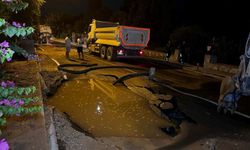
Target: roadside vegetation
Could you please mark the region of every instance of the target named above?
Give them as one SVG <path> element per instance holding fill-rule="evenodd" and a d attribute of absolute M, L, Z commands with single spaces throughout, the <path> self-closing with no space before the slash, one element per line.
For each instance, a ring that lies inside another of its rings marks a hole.
<path fill-rule="evenodd" d="M 18 40 L 26 38 L 33 33 L 35 29 L 33 27 L 27 26 L 25 22 L 20 22 L 12 19 L 14 15 L 18 17 L 18 12 L 25 10 L 31 4 L 33 13 L 31 14 L 39 15 L 39 12 L 37 12 L 44 1 L 43 0 L 31 1 L 32 3 L 28 3 L 28 1 L 14 0 L 0 0 L 0 9 L 1 15 L 3 11 L 3 13 L 0 17 L 0 70 L 1 74 L 0 79 L 1 83 L 0 88 L 0 126 L 2 127 L 8 125 L 7 121 L 9 117 L 14 116 L 20 116 L 33 113 L 39 112 L 43 109 L 34 103 L 40 100 L 36 97 L 32 97 L 31 95 L 36 92 L 36 87 L 34 86 L 25 87 L 21 86 L 17 86 L 13 81 L 5 80 L 5 68 L 8 63 L 12 61 L 14 54 L 21 55 L 27 59 L 33 57 L 25 50 L 18 46 Z M 0 137 L 3 138 L 0 142 L 0 148 L 4 150 L 10 149 L 6 140 L 2 137 L 0 131 Z"/>

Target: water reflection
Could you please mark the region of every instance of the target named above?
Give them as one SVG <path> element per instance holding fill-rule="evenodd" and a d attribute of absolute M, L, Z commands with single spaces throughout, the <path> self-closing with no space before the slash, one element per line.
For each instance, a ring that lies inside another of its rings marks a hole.
<path fill-rule="evenodd" d="M 67 82 L 59 88 L 57 94 L 50 98 L 49 104 L 56 106 L 60 110 L 67 113 L 75 123 L 89 132 L 98 137 L 116 136 L 117 137 L 148 137 L 152 138 L 161 137 L 166 137 L 168 136 L 159 129 L 162 127 L 170 125 L 167 121 L 161 118 L 154 113 L 149 107 L 147 100 L 136 94 L 132 92 L 127 88 L 123 86 L 113 86 L 109 80 L 100 78 L 96 79 L 90 78 L 92 79 L 85 79 L 81 80 L 79 79 Z"/>
<path fill-rule="evenodd" d="M 100 115 L 103 113 L 102 106 L 102 102 L 99 102 L 97 103 L 96 112 L 99 116 Z"/>

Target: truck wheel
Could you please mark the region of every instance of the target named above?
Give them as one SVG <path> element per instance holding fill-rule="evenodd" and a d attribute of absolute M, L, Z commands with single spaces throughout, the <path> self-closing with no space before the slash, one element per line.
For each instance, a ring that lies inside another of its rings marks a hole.
<path fill-rule="evenodd" d="M 116 52 L 115 54 L 114 49 L 111 45 L 109 48 L 108 46 L 107 53 L 107 58 L 110 62 L 111 61 L 116 59 Z"/>
<path fill-rule="evenodd" d="M 105 46 L 102 46 L 100 51 L 100 55 L 102 59 L 105 59 L 106 57 L 106 53 L 107 51 Z"/>

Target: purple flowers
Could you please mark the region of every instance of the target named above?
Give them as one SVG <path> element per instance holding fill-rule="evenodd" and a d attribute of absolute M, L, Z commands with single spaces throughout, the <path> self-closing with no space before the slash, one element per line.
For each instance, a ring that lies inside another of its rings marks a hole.
<path fill-rule="evenodd" d="M 0 47 L 4 48 L 8 48 L 9 47 L 9 43 L 7 41 L 3 41 L 5 42 L 0 43 Z"/>
<path fill-rule="evenodd" d="M 2 87 L 6 88 L 7 87 L 7 83 L 6 82 L 2 82 L 1 85 Z"/>
<path fill-rule="evenodd" d="M 2 64 L 6 59 L 8 62 L 12 60 L 12 57 L 14 53 L 14 51 L 13 51 L 9 48 L 9 44 L 7 41 L 3 41 L 5 42 L 0 43 L 0 59 Z"/>
<path fill-rule="evenodd" d="M 25 27 L 26 24 L 24 23 L 21 25 L 20 23 L 13 21 L 12 24 L 13 26 L 18 28 Z"/>
<path fill-rule="evenodd" d="M 1 99 L 0 102 L 0 106 L 8 106 L 17 108 L 25 104 L 25 101 L 22 99 L 15 99 L 17 98 L 10 99 L 4 98 L 6 99 Z M 5 81 L 7 82 L 2 81 L 1 83 L 1 87 L 5 88 L 3 89 L 7 88 L 11 88 L 15 87 L 15 83 L 12 81 Z"/>
<path fill-rule="evenodd" d="M 19 100 L 18 104 L 20 105 L 24 105 L 25 104 L 23 100 Z"/>
<path fill-rule="evenodd" d="M 8 87 L 14 87 L 15 85 L 16 84 L 12 81 L 5 81 L 7 82 L 2 81 L 1 84 L 1 86 L 5 88 Z"/>
<path fill-rule="evenodd" d="M 0 142 L 0 150 L 9 150 L 9 146 L 7 141 L 5 140 L 7 139 L 2 139 Z"/>
<path fill-rule="evenodd" d="M 7 106 L 11 107 L 18 108 L 23 105 L 25 104 L 24 100 L 20 99 L 21 100 L 18 100 L 14 98 L 15 99 L 9 100 L 11 99 L 2 99 L 0 102 L 0 106 Z"/>

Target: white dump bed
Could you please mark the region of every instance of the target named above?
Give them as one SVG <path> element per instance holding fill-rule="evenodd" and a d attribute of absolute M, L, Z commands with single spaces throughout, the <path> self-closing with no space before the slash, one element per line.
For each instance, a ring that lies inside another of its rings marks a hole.
<path fill-rule="evenodd" d="M 146 28 L 141 28 L 125 26 L 119 26 L 119 37 L 121 44 L 124 48 L 128 48 L 132 49 L 137 48 L 143 48 L 147 47 L 147 45 L 150 39 L 150 29 Z"/>

